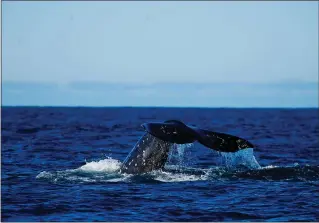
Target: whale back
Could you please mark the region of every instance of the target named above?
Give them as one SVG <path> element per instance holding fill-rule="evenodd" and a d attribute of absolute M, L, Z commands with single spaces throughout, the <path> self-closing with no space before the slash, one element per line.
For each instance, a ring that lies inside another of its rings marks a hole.
<path fill-rule="evenodd" d="M 155 170 L 163 168 L 168 157 L 169 150 L 172 145 L 172 143 L 164 141 L 160 139 L 155 137 L 148 133 L 145 133 L 136 144 L 124 161 L 122 165 L 121 171 L 125 173 L 134 174 L 149 172 Z"/>

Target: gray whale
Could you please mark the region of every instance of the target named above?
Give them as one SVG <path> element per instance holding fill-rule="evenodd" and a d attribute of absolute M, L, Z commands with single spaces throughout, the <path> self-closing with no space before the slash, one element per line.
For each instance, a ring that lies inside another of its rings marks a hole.
<path fill-rule="evenodd" d="M 217 151 L 226 152 L 235 152 L 242 149 L 250 148 L 254 148 L 254 145 L 246 140 L 229 134 L 215 132 L 198 128 L 193 126 L 189 126 L 179 121 L 173 120 L 167 120 L 169 121 L 154 123 L 144 123 L 142 126 L 146 132 L 140 139 L 126 158 L 121 167 L 121 172 L 132 174 L 140 174 L 163 168 L 167 160 L 169 152 L 174 143 L 179 144 L 191 143 L 197 141 L 206 147 Z"/>

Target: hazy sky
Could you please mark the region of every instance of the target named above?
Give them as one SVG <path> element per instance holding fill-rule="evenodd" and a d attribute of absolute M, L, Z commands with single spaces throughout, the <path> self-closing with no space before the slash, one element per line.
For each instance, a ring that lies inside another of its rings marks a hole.
<path fill-rule="evenodd" d="M 162 94 L 163 99 L 160 103 L 174 104 L 171 98 L 181 96 L 195 91 L 190 83 L 197 83 L 197 89 L 207 89 L 201 96 L 202 106 L 209 105 L 208 101 L 213 100 L 215 106 L 222 104 L 223 98 L 212 94 L 229 95 L 229 106 L 238 102 L 236 98 L 241 97 L 242 101 L 255 95 L 245 106 L 258 106 L 258 95 L 263 94 L 268 106 L 279 106 L 283 103 L 273 99 L 277 96 L 283 97 L 282 101 L 289 100 L 288 106 L 318 106 L 318 93 L 315 87 L 305 88 L 295 83 L 318 83 L 318 2 L 249 2 L 216 2 L 212 1 L 198 2 L 146 2 L 142 1 L 134 2 L 123 1 L 115 2 L 75 2 L 71 1 L 67 2 L 38 2 L 2 2 L 2 30 L 3 100 L 8 104 L 40 104 L 28 90 L 23 91 L 10 82 L 37 82 L 38 92 L 50 90 L 39 83 L 57 84 L 54 91 L 48 92 L 51 98 L 44 98 L 43 102 L 50 104 L 50 100 L 62 105 L 72 105 L 76 101 L 84 102 L 81 105 L 114 105 L 107 100 L 103 101 L 102 94 L 106 99 L 110 87 L 106 83 L 114 83 L 119 86 L 123 83 L 134 83 L 137 103 L 127 99 L 132 96 L 132 90 L 115 90 L 119 98 L 118 104 L 132 105 L 139 104 L 145 105 L 158 103 L 154 97 L 148 96 L 150 89 L 155 95 Z M 105 87 L 98 98 L 94 86 L 89 90 L 77 89 L 78 94 L 74 93 L 72 82 L 88 81 L 92 84 L 105 83 Z M 257 85 L 251 85 L 243 91 L 236 91 L 236 83 L 255 84 L 271 84 L 261 92 Z M 145 88 L 138 86 L 162 82 L 176 84 L 177 91 L 165 89 L 166 85 Z M 289 83 L 285 88 L 274 95 L 271 86 L 280 83 Z M 73 92 L 73 99 L 66 100 L 61 98 L 68 90 Z M 292 100 L 287 90 L 294 91 L 298 99 Z M 85 100 L 80 100 L 84 93 L 92 96 Z M 215 84 L 221 82 L 230 84 L 225 87 Z M 182 104 L 193 105 L 188 101 L 178 101 Z M 201 86 L 210 83 L 213 89 Z M 59 95 L 52 92 L 64 89 Z M 232 101 L 232 94 L 237 96 Z M 183 83 L 187 84 L 180 90 Z"/>

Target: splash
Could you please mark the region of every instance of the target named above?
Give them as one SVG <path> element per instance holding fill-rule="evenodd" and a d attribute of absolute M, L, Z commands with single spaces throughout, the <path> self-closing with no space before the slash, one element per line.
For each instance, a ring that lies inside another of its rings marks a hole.
<path fill-rule="evenodd" d="M 170 149 L 168 158 L 166 166 L 167 165 L 173 165 L 177 167 L 175 168 L 180 168 L 184 166 L 188 166 L 191 162 L 191 153 L 190 149 L 193 147 L 193 143 L 190 143 L 186 144 L 173 144 L 172 148 Z"/>
<path fill-rule="evenodd" d="M 122 182 L 126 183 L 133 182 L 146 183 L 154 181 L 167 182 L 205 181 L 223 181 L 231 179 L 248 179 L 272 181 L 305 181 L 312 184 L 318 185 L 319 174 L 319 166 L 301 166 L 297 165 L 286 167 L 273 166 L 271 165 L 261 168 L 260 167 L 256 160 L 256 164 L 251 150 L 248 155 L 245 153 L 236 154 L 235 156 L 231 156 L 227 155 L 222 158 L 228 165 L 237 167 L 234 170 L 220 166 L 210 167 L 209 169 L 193 168 L 185 166 L 171 165 L 166 165 L 164 171 L 159 170 L 139 175 L 128 174 L 124 174 L 119 171 L 120 169 L 121 162 L 115 159 L 110 158 L 89 162 L 79 168 L 59 171 L 42 171 L 35 177 L 38 179 L 45 180 L 54 183 L 74 183 L 78 184 L 85 183 L 99 183 Z M 251 167 L 256 167 L 255 169 L 241 170 L 237 168 L 238 165 L 243 165 L 243 163 Z"/>
<path fill-rule="evenodd" d="M 40 179 L 55 183 L 86 183 L 133 182 L 146 183 L 154 181 L 167 182 L 205 181 L 223 181 L 231 179 L 249 179 L 273 181 L 305 181 L 312 184 L 318 185 L 319 173 L 319 166 L 300 166 L 297 162 L 292 166 L 281 167 L 272 165 L 261 167 L 254 156 L 252 148 L 241 150 L 235 153 L 217 153 L 219 154 L 222 165 L 211 167 L 207 169 L 197 168 L 192 168 L 189 165 L 193 158 L 190 155 L 194 144 L 188 144 L 180 145 L 174 144 L 169 154 L 168 161 L 164 169 L 138 175 L 128 174 L 121 173 L 120 168 L 122 164 L 119 160 L 114 159 L 110 157 L 96 161 L 87 162 L 83 165 L 75 169 L 71 169 L 59 171 L 42 171 L 35 178 Z"/>
<path fill-rule="evenodd" d="M 121 162 L 115 159 L 108 157 L 109 158 L 98 161 L 94 161 L 88 162 L 84 165 L 77 169 L 87 172 L 103 172 L 110 173 L 114 172 L 119 171 L 121 166 Z"/>
<path fill-rule="evenodd" d="M 259 163 L 257 161 L 253 153 L 253 148 L 250 148 L 246 149 L 237 151 L 239 152 L 231 153 L 220 152 L 218 153 L 221 157 L 222 166 L 223 165 L 224 165 L 228 168 L 232 168 L 243 167 L 250 169 L 260 169 L 261 167 Z"/>
<path fill-rule="evenodd" d="M 53 172 L 44 171 L 40 172 L 36 177 L 36 179 L 45 179 L 51 181 L 55 183 L 62 182 L 110 182 L 125 181 L 128 176 L 124 174 L 120 174 L 120 170 L 121 162 L 115 159 L 108 157 L 107 159 L 103 159 L 98 161 L 94 161 L 88 162 L 84 165 L 76 169 L 72 169 L 60 171 L 51 171 Z"/>

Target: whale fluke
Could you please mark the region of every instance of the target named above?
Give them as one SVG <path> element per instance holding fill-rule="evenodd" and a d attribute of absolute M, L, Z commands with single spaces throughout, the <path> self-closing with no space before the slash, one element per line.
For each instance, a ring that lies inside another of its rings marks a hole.
<path fill-rule="evenodd" d="M 197 141 L 206 147 L 217 151 L 226 152 L 235 152 L 242 149 L 250 148 L 254 148 L 254 145 L 248 141 L 239 137 L 223 133 L 215 132 L 208 130 L 203 129 L 193 126 L 189 126 L 179 121 L 175 120 L 170 120 L 163 123 L 156 122 L 152 123 L 146 123 L 142 124 L 146 132 L 164 141 L 179 144 L 191 143 Z"/>
<path fill-rule="evenodd" d="M 121 169 L 122 172 L 131 174 L 144 173 L 163 168 L 167 160 L 169 151 L 174 143 L 181 144 L 191 143 L 197 141 L 206 147 L 217 151 L 226 152 L 235 152 L 242 149 L 249 148 L 254 148 L 253 144 L 244 139 L 234 136 L 228 134 L 215 132 L 195 127 L 196 126 L 189 126 L 177 120 L 169 120 L 165 122 L 144 123 L 142 125 L 146 133 L 141 137 L 123 163 Z"/>

